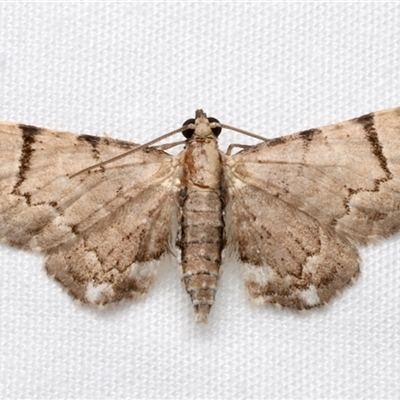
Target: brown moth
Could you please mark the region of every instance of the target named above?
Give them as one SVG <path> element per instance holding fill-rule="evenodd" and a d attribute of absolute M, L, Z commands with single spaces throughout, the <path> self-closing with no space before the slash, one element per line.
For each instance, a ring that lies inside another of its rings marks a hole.
<path fill-rule="evenodd" d="M 246 146 L 234 155 L 219 151 L 216 138 L 224 125 L 210 118 L 201 110 L 180 129 L 187 138 L 183 151 L 177 155 L 171 155 L 157 147 L 141 146 L 120 140 L 61 132 L 13 123 L 0 123 L 0 238 L 11 245 L 46 254 L 45 267 L 48 273 L 65 286 L 70 294 L 83 302 L 103 305 L 146 293 L 154 279 L 160 259 L 167 254 L 178 255 L 184 285 L 191 298 L 198 322 L 205 322 L 215 297 L 223 249 L 242 262 L 245 283 L 251 298 L 258 303 L 273 303 L 299 310 L 324 305 L 359 275 L 358 245 L 364 245 L 397 232 L 400 228 L 400 108 L 365 115 L 346 122 L 265 141 L 255 146 Z"/>

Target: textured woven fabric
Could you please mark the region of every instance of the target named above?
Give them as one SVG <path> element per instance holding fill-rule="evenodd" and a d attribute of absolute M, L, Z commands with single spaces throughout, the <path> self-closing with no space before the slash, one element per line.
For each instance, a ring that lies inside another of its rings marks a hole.
<path fill-rule="evenodd" d="M 0 4 L 0 119 L 80 133 L 106 134 L 122 139 L 143 142 L 178 127 L 199 108 L 223 122 L 263 135 L 272 137 L 338 122 L 382 109 L 400 106 L 400 6 L 395 4 L 219 4 L 215 3 L 83 4 L 4 4 Z M 81 399 L 166 398 L 270 398 L 397 399 L 400 392 L 400 235 L 362 250 L 362 277 L 326 308 L 302 314 L 249 304 L 238 264 L 225 264 L 208 326 L 195 326 L 190 301 L 182 287 L 178 267 L 169 264 L 162 268 L 150 293 L 139 303 L 127 303 L 101 311 L 74 303 L 59 285 L 48 279 L 42 267 L 43 257 L 0 246 L 0 398 Z M 225 132 L 220 142 L 223 149 L 229 142 L 250 142 L 231 132 Z"/>

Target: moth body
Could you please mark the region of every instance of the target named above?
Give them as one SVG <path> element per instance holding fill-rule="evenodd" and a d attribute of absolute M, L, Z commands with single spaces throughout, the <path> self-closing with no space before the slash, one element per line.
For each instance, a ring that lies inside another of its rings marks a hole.
<path fill-rule="evenodd" d="M 221 197 L 221 162 L 216 138 L 204 113 L 198 111 L 193 135 L 189 140 L 187 147 L 183 154 L 183 176 L 181 180 L 183 184 L 180 199 L 181 221 L 179 238 L 177 244 L 181 251 L 181 263 L 182 277 L 185 287 L 191 298 L 196 315 L 196 322 L 206 322 L 208 314 L 215 298 L 223 245 L 223 229 L 224 225 L 222 217 L 223 205 Z"/>

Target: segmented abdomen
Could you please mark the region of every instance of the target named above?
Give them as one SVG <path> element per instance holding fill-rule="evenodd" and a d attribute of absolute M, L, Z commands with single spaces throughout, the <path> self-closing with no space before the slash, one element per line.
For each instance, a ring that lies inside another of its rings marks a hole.
<path fill-rule="evenodd" d="M 214 302 L 221 259 L 221 253 L 223 246 L 223 234 L 222 203 L 219 191 L 215 190 L 188 186 L 186 194 L 182 199 L 181 230 L 180 238 L 178 245 L 181 249 L 181 265 L 184 283 L 187 291 L 191 297 L 195 310 L 197 322 L 206 322 L 209 311 Z"/>

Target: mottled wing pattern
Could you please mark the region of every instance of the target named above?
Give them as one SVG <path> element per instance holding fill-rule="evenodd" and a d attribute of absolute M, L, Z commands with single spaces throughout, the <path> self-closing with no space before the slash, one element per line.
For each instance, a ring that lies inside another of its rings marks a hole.
<path fill-rule="evenodd" d="M 83 169 L 121 154 L 137 146 L 136 144 L 105 138 L 52 131 L 29 126 L 1 123 L 0 131 L 0 239 L 14 246 L 42 252 L 47 255 L 45 265 L 48 272 L 64 285 L 72 295 L 81 301 L 102 304 L 145 293 L 154 278 L 157 260 L 169 250 L 171 220 L 176 217 L 174 178 L 174 158 L 163 152 L 151 148 L 134 153 L 117 161 L 72 177 L 76 173 Z"/>
<path fill-rule="evenodd" d="M 226 224 L 228 243 L 237 253 L 244 266 L 245 282 L 251 297 L 258 302 L 271 302 L 298 309 L 304 309 L 324 304 L 359 274 L 359 259 L 356 245 L 374 241 L 397 232 L 400 228 L 400 108 L 366 115 L 350 121 L 271 140 L 240 152 L 232 157 L 223 155 L 226 184 L 229 198 L 226 210 Z"/>

